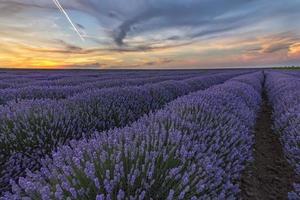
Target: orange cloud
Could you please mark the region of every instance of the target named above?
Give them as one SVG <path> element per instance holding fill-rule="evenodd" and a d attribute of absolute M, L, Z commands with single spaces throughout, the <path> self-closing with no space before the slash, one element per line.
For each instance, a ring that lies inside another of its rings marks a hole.
<path fill-rule="evenodd" d="M 288 55 L 291 57 L 296 58 L 300 58 L 300 42 L 298 43 L 296 43 L 290 46 L 289 49 Z"/>
<path fill-rule="evenodd" d="M 87 67 L 98 68 L 192 68 L 223 67 L 246 66 L 254 66 L 269 65 L 299 58 L 300 52 L 300 45 L 295 36 L 286 34 L 265 37 L 243 38 L 239 38 L 235 36 L 224 38 L 214 38 L 209 40 L 197 41 L 193 43 L 182 45 L 152 47 L 137 49 L 108 49 L 96 47 L 82 47 L 67 43 L 62 40 L 40 41 L 34 44 L 26 43 L 21 41 L 8 39 L 2 39 L 2 43 L 0 49 L 0 66 L 27 68 L 83 68 Z"/>

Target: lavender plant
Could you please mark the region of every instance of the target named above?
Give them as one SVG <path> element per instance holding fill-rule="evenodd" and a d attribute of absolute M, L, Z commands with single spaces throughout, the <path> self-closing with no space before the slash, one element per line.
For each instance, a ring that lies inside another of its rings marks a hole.
<path fill-rule="evenodd" d="M 48 157 L 43 160 L 41 169 L 36 172 L 27 171 L 26 177 L 20 178 L 17 182 L 11 181 L 12 187 L 12 193 L 6 193 L 3 198 L 14 199 L 26 198 L 31 199 L 171 199 L 232 199 L 237 198 L 239 191 L 239 182 L 241 173 L 245 166 L 252 158 L 253 136 L 252 132 L 255 121 L 255 115 L 261 101 L 259 92 L 250 85 L 235 81 L 228 81 L 223 84 L 179 98 L 169 104 L 163 109 L 143 117 L 130 126 L 105 132 L 93 134 L 91 138 L 70 141 L 69 145 L 61 146 Z M 261 72 L 254 75 L 244 75 L 245 80 L 251 77 L 252 81 L 262 84 L 263 78 Z"/>
<path fill-rule="evenodd" d="M 281 142 L 283 145 L 283 149 L 286 157 L 289 162 L 294 168 L 297 176 L 300 176 L 300 114 L 300 90 L 299 92 L 300 84 L 300 79 L 297 77 L 282 73 L 274 72 L 268 72 L 266 80 L 266 87 L 271 104 L 273 108 L 274 130 L 280 137 Z M 289 199 L 293 200 L 296 199 L 300 199 L 300 182 L 294 184 L 294 191 L 289 193 Z"/>
<path fill-rule="evenodd" d="M 180 81 L 169 81 L 141 86 L 119 88 L 112 88 L 100 90 L 91 90 L 64 100 L 57 101 L 53 100 L 31 100 L 8 104 L 7 106 L 0 108 L 0 140 L 0 154 L 2 161 L 0 168 L 0 187 L 2 191 L 7 190 L 9 180 L 17 178 L 25 174 L 25 169 L 28 168 L 32 170 L 39 168 L 41 160 L 44 156 L 48 155 L 57 147 L 64 144 L 73 139 L 79 139 L 96 131 L 100 132 L 115 127 L 122 127 L 136 120 L 146 113 L 161 108 L 168 102 L 178 97 L 193 91 L 199 90 L 224 81 L 236 75 L 236 73 L 223 74 L 210 76 L 198 77 Z"/>
<path fill-rule="evenodd" d="M 148 77 L 144 77 L 126 78 L 110 76 L 106 78 L 96 79 L 95 81 L 87 80 L 83 83 L 79 85 L 72 85 L 78 83 L 71 78 L 70 82 L 66 81 L 59 81 L 55 84 L 51 81 L 43 82 L 42 86 L 36 86 L 37 83 L 29 85 L 25 87 L 17 88 L 12 88 L 0 89 L 0 105 L 6 104 L 10 101 L 18 102 L 22 100 L 39 99 L 64 99 L 77 94 L 89 90 L 107 88 L 111 87 L 139 86 L 152 83 L 156 83 L 165 81 L 170 80 L 181 80 L 197 76 L 189 74 L 190 75 L 176 76 L 170 76 Z M 60 84 L 68 84 L 68 86 L 60 86 Z M 79 81 L 83 81 L 82 78 Z"/>

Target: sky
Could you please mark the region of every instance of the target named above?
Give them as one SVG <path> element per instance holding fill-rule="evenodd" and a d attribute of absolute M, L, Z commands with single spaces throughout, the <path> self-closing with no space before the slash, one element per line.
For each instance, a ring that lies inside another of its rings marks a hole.
<path fill-rule="evenodd" d="M 9 68 L 64 68 L 71 69 L 75 68 L 112 69 L 126 68 L 137 69 L 168 69 L 254 67 L 300 65 L 300 0 L 156 0 L 0 0 L 0 67 Z"/>

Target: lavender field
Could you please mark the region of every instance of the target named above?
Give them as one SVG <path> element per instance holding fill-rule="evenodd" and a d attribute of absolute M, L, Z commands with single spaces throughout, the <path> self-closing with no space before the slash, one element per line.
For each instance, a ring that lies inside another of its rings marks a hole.
<path fill-rule="evenodd" d="M 252 199 L 300 199 L 300 72 L 291 70 L 243 70 L 113 70 L 109 71 L 91 70 L 0 70 L 0 199 L 48 200 L 53 199 L 140 200 L 144 200 Z"/>

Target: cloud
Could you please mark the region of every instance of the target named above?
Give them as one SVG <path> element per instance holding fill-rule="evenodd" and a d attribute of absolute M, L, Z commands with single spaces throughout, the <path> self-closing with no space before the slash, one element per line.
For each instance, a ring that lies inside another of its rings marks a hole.
<path fill-rule="evenodd" d="M 233 0 L 229 2 L 224 0 L 196 1 L 169 0 L 155 0 L 146 7 L 137 12 L 137 14 L 124 20 L 118 28 L 114 32 L 113 36 L 116 44 L 120 46 L 124 45 L 124 40 L 132 30 L 136 33 L 146 31 L 151 31 L 159 29 L 163 29 L 173 27 L 193 27 L 197 30 L 202 28 L 202 30 L 192 36 L 194 37 L 208 35 L 214 33 L 226 31 L 235 28 L 232 24 L 238 24 L 235 22 L 243 18 L 240 17 L 245 13 L 228 16 L 224 16 L 229 13 L 233 12 L 242 7 L 247 8 L 245 7 L 254 1 L 241 1 Z M 135 26 L 139 26 L 140 29 L 134 29 Z M 219 27 L 220 23 L 222 27 Z"/>
<path fill-rule="evenodd" d="M 142 61 L 135 63 L 128 64 L 122 65 L 107 65 L 104 67 L 109 67 L 111 69 L 121 69 L 125 68 L 130 69 L 140 69 L 142 67 L 150 69 L 159 69 L 161 65 L 166 65 L 170 64 L 174 62 L 174 60 L 166 58 L 160 58 L 149 61 Z"/>
<path fill-rule="evenodd" d="M 84 0 L 60 0 L 61 3 L 66 10 L 75 10 L 93 17 L 99 21 L 99 25 L 111 31 L 107 33 L 118 47 L 130 45 L 132 37 L 137 36 L 142 36 L 148 33 L 154 33 L 159 34 L 160 31 L 168 29 L 186 29 L 187 31 L 181 35 L 161 35 L 161 39 L 176 38 L 176 41 L 182 39 L 188 39 L 222 34 L 231 31 L 242 28 L 247 28 L 249 25 L 271 16 L 285 15 L 289 12 L 295 13 L 297 11 L 293 8 L 300 4 L 296 2 L 283 4 L 279 2 L 274 2 L 270 7 L 270 2 L 266 0 L 172 0 L 112 0 L 106 1 Z M 27 9 L 33 8 L 40 9 L 55 9 L 55 5 L 50 1 L 46 0 L 2 0 L 0 4 L 10 8 Z M 86 29 L 83 24 L 76 23 L 82 29 Z M 148 45 L 146 40 L 144 45 Z M 127 43 L 123 42 L 127 39 Z"/>
<path fill-rule="evenodd" d="M 76 22 L 76 26 L 80 28 L 81 29 L 85 29 L 84 25 L 77 23 Z"/>
<path fill-rule="evenodd" d="M 145 52 L 151 52 L 160 51 L 179 48 L 179 47 L 188 45 L 188 43 L 166 45 L 154 46 L 156 45 L 148 46 L 143 46 L 143 45 L 131 47 L 115 47 L 93 48 L 84 48 L 68 43 L 63 40 L 59 39 L 55 39 L 55 40 L 48 41 L 48 43 L 53 45 L 56 47 L 42 49 L 44 48 L 35 48 L 28 46 L 22 46 L 22 48 L 32 52 L 48 53 L 61 54 L 77 54 L 86 55 L 93 54 L 102 55 L 106 55 L 110 53 L 126 53 Z"/>
<path fill-rule="evenodd" d="M 300 42 L 292 44 L 289 48 L 288 55 L 288 56 L 292 58 L 296 58 L 300 59 Z"/>
<path fill-rule="evenodd" d="M 10 52 L 19 52 L 19 47 L 29 52 L 25 57 L 33 57 L 32 62 L 36 59 L 47 58 L 56 61 L 53 65 L 68 57 L 68 63 L 88 63 L 94 63 L 98 62 L 108 67 L 110 61 L 113 65 L 128 66 L 135 66 L 159 64 L 164 65 L 163 60 L 173 60 L 170 64 L 179 59 L 186 60 L 190 57 L 194 60 L 201 59 L 205 65 L 210 63 L 217 64 L 211 60 L 218 58 L 218 64 L 222 64 L 222 59 L 238 63 L 241 57 L 245 62 L 252 62 L 258 57 L 261 62 L 265 56 L 272 61 L 276 56 L 295 57 L 299 55 L 299 35 L 300 27 L 296 19 L 300 17 L 298 10 L 300 6 L 300 1 L 289 0 L 285 1 L 253 0 L 104 0 L 59 0 L 83 35 L 87 42 L 83 43 L 75 35 L 63 16 L 58 13 L 54 3 L 50 0 L 0 0 L 0 37 L 7 45 L 11 45 Z M 143 56 L 143 61 L 135 61 L 138 56 Z M 160 62 L 156 61 L 156 57 L 162 58 Z M 245 40 L 244 44 L 238 43 Z M 101 62 L 106 58 L 106 62 Z"/>
<path fill-rule="evenodd" d="M 276 44 L 271 44 L 264 48 L 263 48 L 261 52 L 264 53 L 272 53 L 283 50 L 288 50 L 288 49 L 291 44 L 292 43 L 274 43 Z"/>
<path fill-rule="evenodd" d="M 293 33 L 289 32 L 282 32 L 284 33 L 272 34 L 274 35 L 269 35 L 266 37 L 264 37 L 257 39 L 258 44 L 260 47 L 256 49 L 252 49 L 253 54 L 254 53 L 267 54 L 272 54 L 277 52 L 284 51 L 284 53 L 287 53 L 292 46 L 300 40 L 300 37 L 297 35 Z"/>
<path fill-rule="evenodd" d="M 99 63 L 86 63 L 84 64 L 73 64 L 57 66 L 57 68 L 70 69 L 100 69 L 106 66 L 103 63 L 103 65 Z"/>

